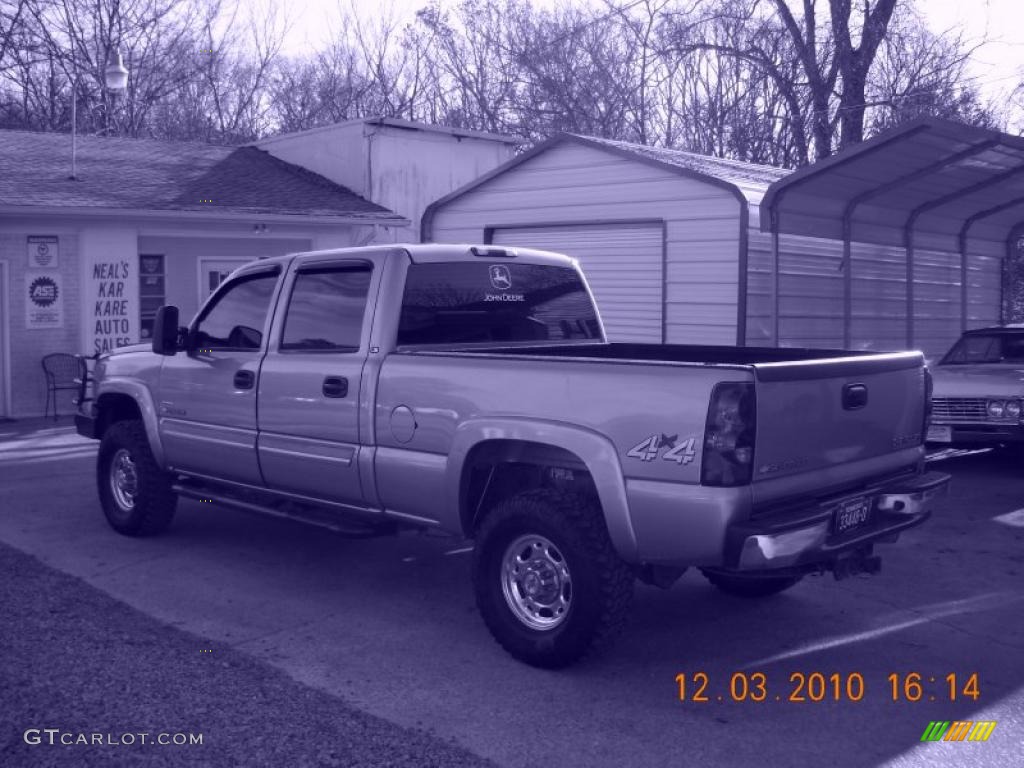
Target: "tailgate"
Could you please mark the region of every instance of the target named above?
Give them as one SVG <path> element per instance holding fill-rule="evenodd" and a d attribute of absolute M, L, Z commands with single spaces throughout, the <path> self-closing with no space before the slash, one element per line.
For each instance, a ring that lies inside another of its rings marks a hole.
<path fill-rule="evenodd" d="M 925 400 L 925 373 L 923 356 L 917 351 L 788 363 L 756 364 L 757 420 L 753 483 L 800 473 L 814 472 L 843 464 L 892 455 L 892 467 L 883 460 L 872 462 L 877 470 L 897 469 L 906 464 L 906 449 L 922 444 Z"/>

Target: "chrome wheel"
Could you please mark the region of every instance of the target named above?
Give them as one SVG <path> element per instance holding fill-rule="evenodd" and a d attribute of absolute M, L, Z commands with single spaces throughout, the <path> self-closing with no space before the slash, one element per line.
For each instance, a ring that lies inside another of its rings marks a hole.
<path fill-rule="evenodd" d="M 110 467 L 110 486 L 113 498 L 120 509 L 125 512 L 131 512 L 135 506 L 135 501 L 138 494 L 138 475 L 135 463 L 130 453 L 122 448 L 117 450 L 111 460 Z"/>
<path fill-rule="evenodd" d="M 572 579 L 565 559 L 557 547 L 548 539 L 539 535 L 526 535 L 515 539 L 508 547 L 503 558 L 501 571 L 502 589 L 506 601 L 514 616 L 525 625 L 536 630 L 551 630 L 560 625 L 567 617 L 572 601 Z"/>

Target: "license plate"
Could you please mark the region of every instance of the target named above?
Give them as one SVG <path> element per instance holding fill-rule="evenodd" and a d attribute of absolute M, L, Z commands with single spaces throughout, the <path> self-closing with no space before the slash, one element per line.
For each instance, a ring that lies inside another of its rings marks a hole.
<path fill-rule="evenodd" d="M 861 497 L 845 501 L 838 505 L 833 514 L 833 526 L 835 533 L 840 534 L 865 525 L 869 522 L 872 506 L 872 500 L 868 497 Z"/>
<path fill-rule="evenodd" d="M 952 442 L 952 430 L 951 426 L 945 425 L 930 425 L 927 433 L 926 442 L 939 442 L 948 443 Z"/>

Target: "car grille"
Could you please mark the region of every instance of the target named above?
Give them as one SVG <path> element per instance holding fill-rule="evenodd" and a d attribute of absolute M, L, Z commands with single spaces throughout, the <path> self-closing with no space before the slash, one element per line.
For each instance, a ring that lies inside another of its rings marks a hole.
<path fill-rule="evenodd" d="M 932 419 L 953 422 L 967 422 L 986 421 L 986 398 L 945 398 L 937 397 L 932 399 Z"/>

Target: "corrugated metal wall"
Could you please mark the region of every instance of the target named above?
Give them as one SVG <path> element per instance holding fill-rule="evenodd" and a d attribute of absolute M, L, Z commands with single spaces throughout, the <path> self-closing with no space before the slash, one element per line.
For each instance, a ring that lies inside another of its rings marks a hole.
<path fill-rule="evenodd" d="M 780 343 L 785 346 L 842 347 L 844 303 L 841 241 L 782 235 L 780 239 Z M 897 350 L 906 348 L 906 250 L 902 247 L 853 242 L 851 248 L 851 349 Z M 914 347 L 931 357 L 943 354 L 961 334 L 961 271 L 959 254 L 928 241 L 914 249 Z M 1000 323 L 1001 256 L 999 244 L 973 240 L 969 242 L 968 267 L 968 329 Z M 756 345 L 772 344 L 771 236 L 751 228 L 749 258 L 747 344 Z"/>
<path fill-rule="evenodd" d="M 558 144 L 437 209 L 430 236 L 437 242 L 480 242 L 485 230 L 544 225 L 574 225 L 663 220 L 666 234 L 666 333 L 668 342 L 735 344 L 738 299 L 739 205 L 734 196 L 724 189 L 635 160 L 591 147 L 566 142 Z M 628 265 L 629 253 L 622 254 Z"/>
<path fill-rule="evenodd" d="M 830 348 L 843 346 L 843 289 L 842 274 L 839 270 L 842 254 L 841 244 L 836 241 L 784 235 L 780 240 L 779 267 L 779 332 L 782 345 Z M 749 239 L 748 254 L 747 343 L 753 345 L 772 345 L 772 277 L 773 271 L 770 234 L 752 230 Z"/>
<path fill-rule="evenodd" d="M 1003 261 L 1006 256 L 1006 244 L 980 240 L 971 240 L 968 255 L 968 328 L 982 327 L 1000 324 L 1002 311 L 1002 271 Z"/>

